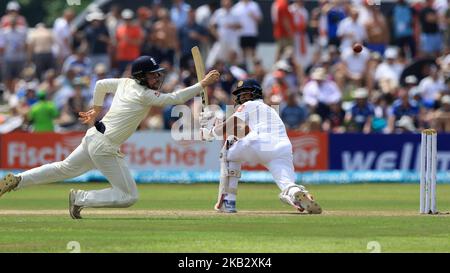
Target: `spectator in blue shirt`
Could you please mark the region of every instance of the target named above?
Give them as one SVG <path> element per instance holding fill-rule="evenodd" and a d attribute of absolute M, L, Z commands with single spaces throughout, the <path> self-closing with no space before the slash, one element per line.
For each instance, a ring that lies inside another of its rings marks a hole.
<path fill-rule="evenodd" d="M 338 47 L 339 47 L 340 43 L 340 41 L 337 35 L 337 29 L 339 24 L 346 16 L 346 14 L 342 5 L 338 3 L 336 6 L 333 2 L 331 5 L 333 5 L 328 11 L 326 16 L 327 22 L 327 28 L 328 44 L 330 45 L 334 45 Z"/>
<path fill-rule="evenodd" d="M 389 17 L 392 18 L 392 25 L 393 33 L 396 45 L 402 49 L 408 46 L 411 57 L 415 57 L 416 53 L 416 43 L 414 39 L 413 24 L 415 13 L 414 9 L 404 0 L 399 0 L 394 6 Z"/>
<path fill-rule="evenodd" d="M 412 118 L 414 123 L 414 127 L 418 128 L 420 123 L 420 108 L 416 101 L 410 99 L 407 91 L 402 88 L 399 92 L 398 99 L 394 101 L 392 106 L 389 112 L 388 131 L 390 133 L 394 132 L 396 123 L 398 121 L 404 116 L 408 116 Z"/>
<path fill-rule="evenodd" d="M 287 129 L 296 130 L 294 129 L 299 129 L 301 125 L 305 122 L 308 117 L 308 108 L 304 105 L 297 103 L 297 95 L 293 93 L 289 95 L 286 105 L 281 109 L 281 118 L 285 124 Z"/>
<path fill-rule="evenodd" d="M 185 25 L 188 19 L 188 13 L 191 8 L 190 4 L 186 4 L 183 0 L 173 0 L 173 4 L 170 11 L 170 17 L 172 22 L 176 25 L 177 29 L 179 29 L 184 25 Z"/>
<path fill-rule="evenodd" d="M 86 55 L 86 49 L 83 47 L 79 47 L 76 51 L 76 53 L 68 57 L 64 62 L 62 70 L 62 73 L 66 74 L 69 70 L 72 70 L 76 72 L 76 76 L 80 77 L 89 76 L 90 76 L 92 69 L 91 61 Z"/>
<path fill-rule="evenodd" d="M 368 102 L 368 91 L 364 88 L 360 88 L 354 91 L 353 97 L 355 101 L 348 112 L 346 116 L 346 121 L 352 123 L 353 127 L 357 132 L 370 133 L 372 126 L 372 121 L 375 113 L 374 108 L 372 104 Z"/>

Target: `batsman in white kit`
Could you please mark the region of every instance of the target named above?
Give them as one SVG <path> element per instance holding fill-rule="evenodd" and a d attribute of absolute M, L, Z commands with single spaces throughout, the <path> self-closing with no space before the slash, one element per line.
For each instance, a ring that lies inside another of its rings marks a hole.
<path fill-rule="evenodd" d="M 285 127 L 277 112 L 271 107 L 263 102 L 262 88 L 256 80 L 248 79 L 243 81 L 239 81 L 232 93 L 235 97 L 235 105 L 239 106 L 232 116 L 222 123 L 217 122 L 213 112 L 206 110 L 201 114 L 200 119 L 202 140 L 210 141 L 221 138 L 224 134 L 228 135 L 220 154 L 221 170 L 218 199 L 214 209 L 221 212 L 232 213 L 236 212 L 236 198 L 239 179 L 241 175 L 241 163 L 246 162 L 262 164 L 270 171 L 281 192 L 279 196 L 281 201 L 292 206 L 300 212 L 306 211 L 311 214 L 319 214 L 323 211 L 320 206 L 302 185 L 296 185 L 296 175 L 294 171 L 292 145 L 287 135 Z"/>
<path fill-rule="evenodd" d="M 138 198 L 137 186 L 120 151 L 120 145 L 130 137 L 147 114 L 151 106 L 161 106 L 177 104 L 182 104 L 200 94 L 204 87 L 216 83 L 221 75 L 215 70 L 208 73 L 202 81 L 190 87 L 167 94 L 163 94 L 158 91 L 164 81 L 164 71 L 154 59 L 148 56 L 141 56 L 132 63 L 132 78 L 110 79 L 101 80 L 96 83 L 93 101 L 95 106 L 87 112 L 78 113 L 83 123 L 92 124 L 101 111 L 106 93 L 113 93 L 114 97 L 111 107 L 102 120 L 95 122 L 95 126 L 88 130 L 81 143 L 64 161 L 48 164 L 24 172 L 17 175 L 9 174 L 0 181 L 0 196 L 7 192 L 35 185 L 61 181 L 78 176 L 92 169 L 99 169 L 109 182 L 112 188 L 91 191 L 77 190 L 71 190 L 69 196 L 69 211 L 72 218 L 81 219 L 80 211 L 84 208 L 109 208 L 128 207 L 134 204 Z"/>

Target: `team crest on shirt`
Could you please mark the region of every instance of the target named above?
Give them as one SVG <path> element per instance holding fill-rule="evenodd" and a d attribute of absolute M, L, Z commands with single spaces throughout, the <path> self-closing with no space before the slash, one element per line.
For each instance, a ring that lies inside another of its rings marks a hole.
<path fill-rule="evenodd" d="M 243 81 L 239 81 L 237 85 L 237 87 L 241 87 L 243 85 Z"/>
<path fill-rule="evenodd" d="M 155 90 L 154 94 L 157 98 L 158 97 L 160 96 L 160 92 L 156 91 Z"/>
<path fill-rule="evenodd" d="M 245 107 L 245 105 L 240 105 L 236 111 L 237 112 L 242 112 Z"/>

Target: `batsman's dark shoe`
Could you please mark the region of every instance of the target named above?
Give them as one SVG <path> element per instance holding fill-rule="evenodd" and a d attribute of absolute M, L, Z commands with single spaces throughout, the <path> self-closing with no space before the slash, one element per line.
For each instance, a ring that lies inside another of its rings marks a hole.
<path fill-rule="evenodd" d="M 13 175 L 15 174 L 10 173 L 9 172 L 0 182 L 0 196 L 16 188 L 21 180 L 22 179 L 18 176 Z"/>
<path fill-rule="evenodd" d="M 82 219 L 81 214 L 80 215 L 82 208 L 83 207 L 75 205 L 75 201 L 77 190 L 71 189 L 69 195 L 69 212 L 72 219 Z"/>

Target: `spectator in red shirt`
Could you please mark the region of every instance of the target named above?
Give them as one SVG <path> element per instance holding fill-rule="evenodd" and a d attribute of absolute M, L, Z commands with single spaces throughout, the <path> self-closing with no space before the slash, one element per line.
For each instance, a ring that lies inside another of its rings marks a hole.
<path fill-rule="evenodd" d="M 273 34 L 277 44 L 277 51 L 276 60 L 279 60 L 281 54 L 287 46 L 293 46 L 293 36 L 294 24 L 293 17 L 289 9 L 289 5 L 288 0 L 276 0 L 272 5 L 271 13 L 272 13 L 273 30 Z"/>
<path fill-rule="evenodd" d="M 126 69 L 129 64 L 135 59 L 140 56 L 140 52 L 141 44 L 143 40 L 143 33 L 140 27 L 133 23 L 134 12 L 128 9 L 122 11 L 121 15 L 124 21 L 124 23 L 117 28 L 116 33 L 116 59 L 118 63 L 119 73 L 122 74 Z"/>

